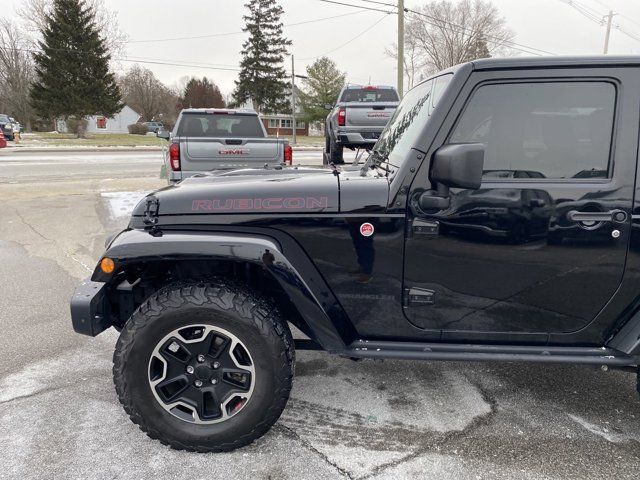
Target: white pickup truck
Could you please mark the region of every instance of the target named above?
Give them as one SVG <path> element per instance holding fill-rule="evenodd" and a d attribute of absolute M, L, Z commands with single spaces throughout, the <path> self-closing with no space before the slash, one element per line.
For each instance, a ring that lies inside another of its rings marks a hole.
<path fill-rule="evenodd" d="M 168 157 L 169 182 L 174 183 L 196 174 L 214 171 L 261 167 L 265 165 L 272 166 L 292 163 L 292 148 L 286 139 L 268 137 L 262 122 L 254 110 L 246 109 L 193 109 L 183 109 L 172 132 L 159 131 L 157 136 L 169 140 Z"/>
<path fill-rule="evenodd" d="M 398 106 L 399 98 L 396 89 L 391 86 L 371 86 L 347 85 L 342 90 L 335 105 L 326 118 L 324 163 L 343 164 L 343 148 L 370 150 L 376 142 Z"/>

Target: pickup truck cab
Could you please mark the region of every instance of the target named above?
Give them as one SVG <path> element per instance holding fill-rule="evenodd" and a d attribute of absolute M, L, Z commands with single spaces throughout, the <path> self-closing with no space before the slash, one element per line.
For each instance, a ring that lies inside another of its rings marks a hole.
<path fill-rule="evenodd" d="M 170 141 L 167 158 L 170 183 L 174 183 L 194 175 L 208 172 L 267 166 L 273 167 L 277 165 L 292 163 L 292 149 L 286 139 L 268 137 L 262 121 L 254 110 L 246 109 L 185 109 L 180 113 L 172 133 L 161 131 L 157 135 Z"/>
<path fill-rule="evenodd" d="M 370 150 L 378 139 L 384 128 L 391 118 L 399 102 L 399 98 L 396 89 L 390 86 L 372 86 L 346 85 L 339 94 L 338 101 L 327 117 L 325 128 L 325 144 L 324 163 L 343 164 L 343 148 Z"/>
<path fill-rule="evenodd" d="M 293 379 L 295 351 L 312 348 L 352 358 L 530 362 L 592 365 L 625 370 L 637 375 L 640 362 L 640 189 L 637 170 L 640 123 L 640 57 L 495 58 L 467 63 L 436 74 L 408 91 L 362 168 L 244 170 L 189 179 L 149 195 L 135 208 L 128 228 L 111 240 L 92 277 L 79 286 L 70 305 L 75 331 L 92 336 L 112 326 L 121 331 L 114 358 L 115 386 L 124 408 L 143 431 L 174 447 L 200 451 L 223 451 L 245 445 L 268 430 L 285 407 Z M 292 340 L 289 325 L 296 325 L 308 338 Z"/>

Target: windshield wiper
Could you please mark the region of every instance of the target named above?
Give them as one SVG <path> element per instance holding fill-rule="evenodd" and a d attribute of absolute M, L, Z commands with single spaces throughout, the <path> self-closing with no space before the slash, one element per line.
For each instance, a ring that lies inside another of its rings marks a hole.
<path fill-rule="evenodd" d="M 378 169 L 383 171 L 386 175 L 395 172 L 382 164 L 386 164 L 394 168 L 399 168 L 398 166 L 391 163 L 389 161 L 388 155 L 383 155 L 378 151 L 374 150 L 371 155 L 367 161 L 364 165 L 362 170 L 366 172 L 366 168 L 373 169 Z"/>

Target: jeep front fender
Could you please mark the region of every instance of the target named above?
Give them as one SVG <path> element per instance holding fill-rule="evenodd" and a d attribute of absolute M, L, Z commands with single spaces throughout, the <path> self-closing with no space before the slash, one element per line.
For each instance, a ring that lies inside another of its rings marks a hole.
<path fill-rule="evenodd" d="M 114 260 L 117 268 L 133 263 L 137 264 L 158 261 L 203 260 L 224 260 L 248 262 L 259 265 L 271 273 L 296 307 L 312 333 L 314 338 L 325 350 L 336 352 L 345 350 L 345 342 L 353 339 L 353 328 L 341 306 L 309 258 L 299 245 L 287 236 L 281 236 L 277 239 L 266 235 L 230 232 L 166 231 L 156 235 L 140 230 L 130 230 L 122 233 L 111 243 L 104 256 Z M 95 281 L 105 281 L 98 267 L 91 278 Z"/>

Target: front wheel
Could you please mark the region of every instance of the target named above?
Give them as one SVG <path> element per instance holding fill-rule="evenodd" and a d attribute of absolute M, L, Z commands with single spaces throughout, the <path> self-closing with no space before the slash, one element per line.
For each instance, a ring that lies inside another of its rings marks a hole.
<path fill-rule="evenodd" d="M 264 434 L 280 416 L 287 402 L 292 384 L 294 356 L 293 341 L 288 327 L 272 305 L 240 286 L 216 282 L 178 284 L 161 289 L 138 308 L 121 332 L 114 355 L 114 380 L 118 397 L 132 420 L 149 436 L 177 449 L 205 452 L 228 451 L 250 443 Z"/>

